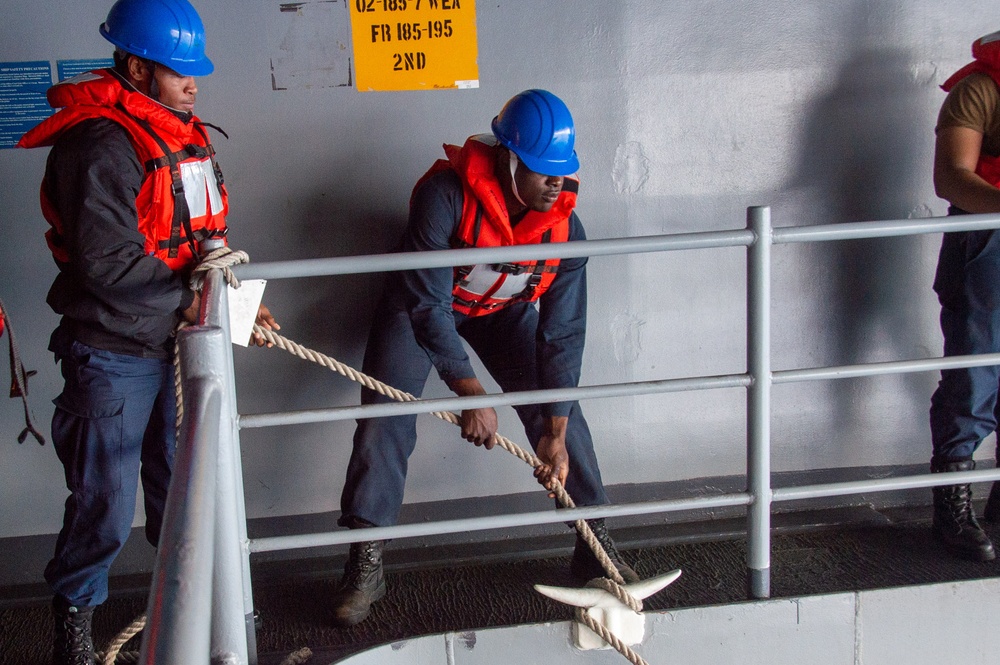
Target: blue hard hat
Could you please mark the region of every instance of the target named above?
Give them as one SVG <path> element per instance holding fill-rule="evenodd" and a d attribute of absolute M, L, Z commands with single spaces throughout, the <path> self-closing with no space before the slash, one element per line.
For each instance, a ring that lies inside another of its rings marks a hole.
<path fill-rule="evenodd" d="M 101 35 L 116 46 L 131 54 L 165 65 L 183 76 L 201 76 L 211 74 L 215 67 L 204 52 L 205 32 L 203 24 L 196 10 L 187 0 L 118 0 L 112 7 L 105 22 L 99 27 Z"/>
<path fill-rule="evenodd" d="M 544 175 L 559 176 L 571 175 L 579 169 L 579 161 L 574 149 L 575 139 L 574 123 L 569 110 L 563 101 L 549 91 L 533 89 L 519 93 L 509 100 L 492 122 L 492 131 L 500 143 L 515 153 L 525 166 L 533 171 Z"/>

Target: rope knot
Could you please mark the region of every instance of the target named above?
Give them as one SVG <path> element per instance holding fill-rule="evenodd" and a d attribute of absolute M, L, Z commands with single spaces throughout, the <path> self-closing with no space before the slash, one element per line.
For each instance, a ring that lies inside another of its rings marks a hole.
<path fill-rule="evenodd" d="M 212 269 L 221 269 L 228 285 L 234 288 L 239 288 L 240 283 L 231 270 L 232 266 L 249 262 L 249 257 L 247 253 L 241 250 L 233 250 L 228 247 L 222 247 L 210 252 L 202 258 L 199 263 L 194 269 L 190 278 L 190 287 L 195 290 L 200 290 L 203 285 L 206 272 Z"/>

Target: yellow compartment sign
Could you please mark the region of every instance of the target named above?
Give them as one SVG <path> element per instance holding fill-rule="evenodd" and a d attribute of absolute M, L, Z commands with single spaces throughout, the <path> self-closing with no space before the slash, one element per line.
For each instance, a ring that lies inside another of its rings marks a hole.
<path fill-rule="evenodd" d="M 347 0 L 350 9 L 357 89 L 363 91 L 390 91 L 452 88 L 478 88 L 478 60 L 475 13 L 475 0 Z"/>

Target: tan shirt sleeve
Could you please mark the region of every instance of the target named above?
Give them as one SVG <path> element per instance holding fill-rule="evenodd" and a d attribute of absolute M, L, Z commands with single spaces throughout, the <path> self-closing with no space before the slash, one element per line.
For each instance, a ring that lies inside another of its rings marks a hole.
<path fill-rule="evenodd" d="M 984 74 L 973 74 L 959 81 L 949 93 L 940 111 L 935 131 L 950 127 L 963 127 L 972 129 L 983 134 L 983 152 L 991 156 L 1000 156 L 1000 91 L 993 79 Z"/>

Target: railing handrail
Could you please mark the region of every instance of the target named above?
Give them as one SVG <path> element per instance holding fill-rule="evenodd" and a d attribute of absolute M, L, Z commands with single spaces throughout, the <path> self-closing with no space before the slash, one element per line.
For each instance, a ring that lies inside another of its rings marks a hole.
<path fill-rule="evenodd" d="M 479 248 L 342 257 L 238 266 L 241 275 L 277 279 L 452 266 L 480 263 L 746 246 L 751 254 L 756 243 L 766 240 L 768 245 L 872 238 L 1000 228 L 1000 215 L 991 214 L 772 228 L 767 208 L 748 208 L 748 217 L 767 210 L 767 222 L 758 229 L 699 232 L 500 248 Z M 764 378 L 753 373 L 690 377 L 568 388 L 418 400 L 410 402 L 350 406 L 264 414 L 240 414 L 240 428 L 301 424 L 473 408 L 735 387 L 753 388 L 755 380 L 766 378 L 769 385 L 815 380 L 838 379 L 995 364 L 1000 354 L 991 354 L 867 363 L 858 365 L 773 370 L 768 366 Z M 496 522 L 493 516 L 450 522 L 440 531 L 431 524 L 380 527 L 386 538 L 401 538 L 499 527 L 507 521 Z M 776 494 L 763 485 L 755 492 L 729 495 L 725 500 L 751 505 L 780 500 L 789 495 L 787 488 Z M 622 504 L 614 508 L 584 509 L 602 516 L 626 516 L 646 513 L 644 504 Z M 346 531 L 315 534 L 318 543 L 333 544 L 356 542 L 361 536 Z M 525 521 L 511 520 L 509 526 L 563 521 L 564 515 L 545 518 L 543 514 L 520 514 Z M 875 480 L 842 485 L 841 490 L 857 486 L 858 491 L 878 491 L 891 485 Z M 684 501 L 659 502 L 662 513 L 689 509 Z M 251 540 L 250 551 L 271 550 L 276 539 Z M 952 482 L 915 476 L 912 488 Z M 892 480 L 892 488 L 906 489 L 907 477 Z M 309 542 L 310 535 L 289 537 L 288 543 Z M 748 309 L 753 300 L 748 263 Z M 766 598 L 770 590 L 760 587 L 755 595 Z M 769 419 L 769 403 L 764 407 Z"/>
<path fill-rule="evenodd" d="M 239 415 L 240 429 L 246 429 L 340 421 L 361 418 L 385 417 L 493 407 L 548 403 L 555 401 L 577 401 L 589 399 L 746 387 L 753 381 L 749 373 L 739 374 L 688 377 L 581 386 L 570 388 L 492 393 L 475 396 L 419 399 L 410 401 Z M 1000 353 L 994 353 L 880 362 L 771 371 L 772 383 L 776 385 L 809 381 L 855 378 L 983 366 L 1000 364 Z"/>
<path fill-rule="evenodd" d="M 754 499 L 748 491 L 685 498 L 622 503 L 566 509 L 557 512 L 550 510 L 432 521 L 365 529 L 365 539 L 386 540 L 421 537 L 562 523 L 583 519 L 628 517 L 673 512 L 716 509 L 749 505 Z M 858 494 L 868 492 L 926 488 L 942 484 L 941 474 L 919 474 L 771 489 L 771 501 L 775 503 Z M 258 553 L 348 544 L 357 541 L 357 533 L 341 529 L 333 531 L 256 538 L 250 541 L 250 553 Z M 947 484 L 1000 481 L 1000 468 L 956 473 L 949 476 Z"/>
<path fill-rule="evenodd" d="M 235 266 L 232 271 L 241 279 L 287 279 L 369 273 L 468 265 L 484 263 L 605 256 L 699 249 L 746 247 L 754 242 L 753 231 L 746 229 L 652 235 L 490 248 L 470 248 L 430 251 L 388 253 L 253 263 Z M 972 215 L 805 226 L 776 227 L 772 231 L 772 244 L 783 244 L 899 236 L 996 228 L 997 215 Z"/>

